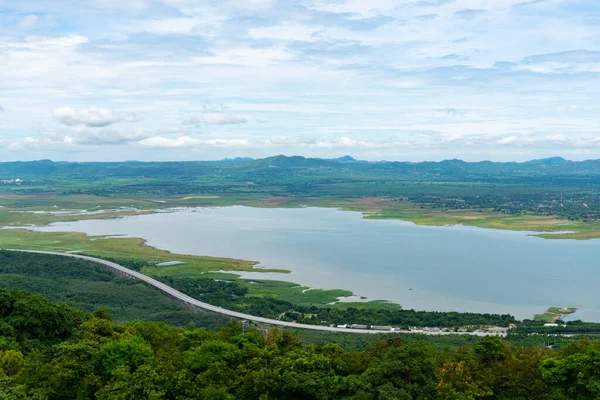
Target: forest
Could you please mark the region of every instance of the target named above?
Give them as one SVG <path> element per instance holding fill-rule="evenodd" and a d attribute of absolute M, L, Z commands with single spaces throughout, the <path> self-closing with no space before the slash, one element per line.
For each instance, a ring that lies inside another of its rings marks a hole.
<path fill-rule="evenodd" d="M 600 394 L 600 344 L 584 339 L 558 350 L 543 347 L 521 348 L 496 337 L 483 338 L 473 345 L 449 350 L 436 350 L 425 342 L 410 342 L 397 338 L 379 342 L 362 351 L 347 351 L 335 344 L 307 345 L 289 331 L 248 329 L 233 321 L 217 332 L 190 327 L 182 328 L 154 322 L 113 323 L 109 313 L 101 309 L 91 313 L 52 303 L 40 296 L 18 291 L 0 290 L 0 399 L 309 399 L 596 399 Z"/>
<path fill-rule="evenodd" d="M 0 251 L 0 288 L 26 291 L 41 295 L 54 302 L 65 304 L 90 312 L 102 307 L 110 311 L 115 321 L 120 322 L 135 320 L 158 321 L 180 326 L 191 324 L 216 329 L 222 327 L 228 320 L 216 314 L 194 312 L 140 281 L 122 278 L 95 264 L 67 257 Z M 138 265 L 133 261 L 118 260 L 131 269 Z"/>

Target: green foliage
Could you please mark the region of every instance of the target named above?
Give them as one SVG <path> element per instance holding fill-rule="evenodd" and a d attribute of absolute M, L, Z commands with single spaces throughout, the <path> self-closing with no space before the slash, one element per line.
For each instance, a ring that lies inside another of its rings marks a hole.
<path fill-rule="evenodd" d="M 100 347 L 99 352 L 100 361 L 104 371 L 111 376 L 115 371 L 122 371 L 124 366 L 128 372 L 134 371 L 142 365 L 152 359 L 153 353 L 151 346 L 142 339 L 137 337 L 131 338 L 124 338 L 120 340 L 106 343 Z"/>
<path fill-rule="evenodd" d="M 548 357 L 543 360 L 541 364 L 542 377 L 546 383 L 552 386 L 553 390 L 553 398 L 558 399 L 596 399 L 600 397 L 600 347 L 597 343 L 593 343 L 589 341 L 583 341 L 564 348 L 558 357 Z"/>
<path fill-rule="evenodd" d="M 224 325 L 227 320 L 219 315 L 208 313 L 198 313 L 188 309 L 178 302 L 166 296 L 142 282 L 118 277 L 99 265 L 85 261 L 66 257 L 6 251 L 0 251 L 0 288 L 23 290 L 40 294 L 53 301 L 88 311 L 95 311 L 100 318 L 113 318 L 118 322 L 139 319 L 167 322 L 174 325 L 186 326 L 191 323 L 204 327 L 218 328 Z M 0 318 L 11 312 L 15 306 L 8 294 L 0 289 Z M 3 331 L 12 329 L 0 322 L 0 336 Z M 133 260 L 125 265 L 134 266 Z M 4 336 L 15 336 L 7 332 Z M 46 330 L 52 327 L 39 327 Z M 45 312 L 42 308 L 36 312 Z M 31 333 L 36 333 L 32 326 Z"/>
<path fill-rule="evenodd" d="M 505 352 L 503 340 L 498 337 L 486 337 L 479 341 L 473 348 L 474 352 L 478 360 L 483 363 L 490 363 L 488 362 L 503 360 Z"/>
<path fill-rule="evenodd" d="M 449 350 L 437 350 L 423 341 L 409 341 L 396 337 L 387 341 L 380 341 L 364 350 L 348 351 L 333 343 L 305 345 L 290 331 L 245 329 L 234 321 L 218 332 L 192 328 L 180 328 L 154 322 L 112 323 L 102 311 L 94 315 L 46 302 L 38 296 L 1 290 L 0 295 L 9 304 L 21 303 L 18 313 L 40 319 L 39 324 L 19 322 L 16 332 L 28 325 L 38 330 L 38 325 L 52 324 L 56 317 L 52 312 L 38 313 L 40 307 L 63 311 L 64 320 L 71 323 L 66 334 L 54 331 L 42 335 L 26 332 L 11 338 L 11 349 L 0 350 L 0 399 L 258 399 L 453 399 L 596 399 L 600 394 L 600 344 L 587 340 L 580 341 L 557 351 L 542 347 L 523 349 L 496 337 L 485 338 L 472 345 Z M 12 327 L 15 320 L 11 311 L 0 317 L 0 322 Z M 30 346 L 32 336 L 37 336 L 36 347 Z"/>
<path fill-rule="evenodd" d="M 5 341 L 20 343 L 28 348 L 36 348 L 40 342 L 55 341 L 67 339 L 73 335 L 76 329 L 87 316 L 82 312 L 64 305 L 54 305 L 42 297 L 23 292 L 11 292 L 0 290 L 0 295 L 4 300 L 5 307 L 0 320 L 0 331 Z"/>
<path fill-rule="evenodd" d="M 0 358 L 0 369 L 5 376 L 11 378 L 19 372 L 22 366 L 24 357 L 22 353 L 18 351 L 12 350 L 7 350 Z"/>

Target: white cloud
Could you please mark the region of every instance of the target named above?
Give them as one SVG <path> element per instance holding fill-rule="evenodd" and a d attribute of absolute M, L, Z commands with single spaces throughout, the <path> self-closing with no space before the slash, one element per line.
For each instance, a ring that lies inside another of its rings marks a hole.
<path fill-rule="evenodd" d="M 19 23 L 19 25 L 25 28 L 31 28 L 38 24 L 40 18 L 36 15 L 34 14 L 30 14 L 32 15 L 27 15 L 23 17 Z"/>
<path fill-rule="evenodd" d="M 509 137 L 505 137 L 497 141 L 498 144 L 502 144 L 504 145 L 513 143 L 519 140 L 517 136 L 507 136 Z"/>
<path fill-rule="evenodd" d="M 323 149 L 371 149 L 395 147 L 403 147 L 411 144 L 406 141 L 392 140 L 388 140 L 377 142 L 366 140 L 359 140 L 344 136 L 339 138 L 326 140 L 312 139 L 302 139 L 291 137 L 282 137 L 252 141 L 245 139 L 227 139 L 223 138 L 201 139 L 184 136 L 173 139 L 157 136 L 138 141 L 141 146 L 160 148 L 184 148 L 215 147 L 256 148 L 277 148 L 286 147 L 300 149 L 300 148 Z"/>
<path fill-rule="evenodd" d="M 246 0 L 250 6 L 254 7 L 258 7 L 265 8 L 274 6 L 276 2 L 276 0 Z"/>
<path fill-rule="evenodd" d="M 62 107 L 55 110 L 54 114 L 54 118 L 61 123 L 68 126 L 78 126 L 83 125 L 89 127 L 105 127 L 118 122 L 137 122 L 140 120 L 135 114 L 119 115 L 115 115 L 110 109 L 93 107 L 76 110 L 70 107 Z"/>
<path fill-rule="evenodd" d="M 423 82 L 419 80 L 395 80 L 393 81 L 383 82 L 385 86 L 402 89 L 409 89 L 420 88 L 424 86 Z"/>
<path fill-rule="evenodd" d="M 364 150 L 375 149 L 396 148 L 400 148 L 408 146 L 412 143 L 408 141 L 395 139 L 391 139 L 379 141 L 367 140 L 359 140 L 344 136 L 336 139 L 324 140 L 319 140 L 312 142 L 301 144 L 313 148 L 340 149 L 351 149 Z"/>
<path fill-rule="evenodd" d="M 365 17 L 390 14 L 393 10 L 399 6 L 401 2 L 386 0 L 370 0 L 368 1 L 362 0 L 328 1 L 321 0 L 313 2 L 312 8 L 318 10 L 336 13 L 349 13 L 358 14 Z M 403 1 L 403 3 L 413 3 L 413 0 L 407 1 Z"/>
<path fill-rule="evenodd" d="M 38 139 L 33 138 L 29 137 L 25 137 L 23 141 L 26 144 L 35 144 L 40 142 L 40 140 Z"/>
<path fill-rule="evenodd" d="M 573 65 L 571 63 L 561 62 L 542 62 L 544 63 L 528 64 L 522 64 L 517 66 L 516 69 L 520 71 L 529 71 L 537 73 L 558 73 L 564 70 L 570 69 Z"/>
<path fill-rule="evenodd" d="M 399 154 L 395 157 L 459 157 L 469 148 L 475 154 L 494 149 L 510 156 L 530 151 L 537 156 L 551 155 L 565 148 L 585 149 L 600 157 L 600 148 L 595 140 L 600 135 L 595 100 L 600 97 L 600 29 L 589 16 L 600 9 L 587 0 L 589 11 L 563 0 L 550 0 L 513 8 L 520 0 L 304 0 L 297 2 L 266 0 L 224 0 L 208 2 L 193 0 L 94 0 L 73 8 L 60 1 L 33 1 L 3 0 L 7 5 L 0 34 L 0 103 L 11 108 L 0 114 L 4 147 L 10 141 L 37 148 L 29 156 L 44 157 L 44 149 L 71 146 L 67 157 L 84 157 L 97 150 L 78 148 L 105 143 L 125 145 L 112 147 L 107 158 L 136 158 L 139 142 L 176 149 L 163 156 L 176 158 L 185 145 L 224 149 L 205 153 L 229 156 L 228 149 L 239 148 L 242 155 L 261 156 L 270 152 L 321 155 L 350 149 L 352 154 Z M 25 143 L 21 135 L 45 131 L 50 114 L 59 105 L 71 106 L 57 110 L 56 120 L 62 125 L 52 140 L 42 134 Z M 111 129 L 139 119 L 132 111 L 146 118 L 135 125 L 150 133 Z M 46 24 L 45 17 L 60 16 L 60 24 Z M 204 104 L 229 104 L 232 108 L 208 107 Z M 89 109 L 92 103 L 106 108 Z M 274 138 L 286 131 L 287 138 Z M 151 159 L 152 149 L 143 150 Z M 59 155 L 48 150 L 48 158 Z"/>
<path fill-rule="evenodd" d="M 223 113 L 205 113 L 203 116 L 204 123 L 221 125 L 230 124 L 242 124 L 247 122 L 247 119 L 241 116 L 232 115 Z"/>
<path fill-rule="evenodd" d="M 22 149 L 23 147 L 23 145 L 21 143 L 17 142 L 11 142 L 7 144 L 7 149 L 11 151 L 17 151 Z"/>
<path fill-rule="evenodd" d="M 203 140 L 185 136 L 179 137 L 175 139 L 171 139 L 157 136 L 145 139 L 139 142 L 140 145 L 148 147 L 159 148 L 184 148 L 207 147 L 246 147 L 251 143 L 247 140 L 243 139 L 215 139 Z"/>
<path fill-rule="evenodd" d="M 268 47 L 266 48 L 237 48 L 214 51 L 212 56 L 193 57 L 194 61 L 201 64 L 223 64 L 244 66 L 253 67 L 264 67 L 292 60 L 294 57 L 289 51 L 281 47 Z"/>
<path fill-rule="evenodd" d="M 359 142 L 355 140 L 348 137 L 343 137 L 334 140 L 322 141 L 318 141 L 315 143 L 309 145 L 313 145 L 317 147 L 330 148 L 334 148 L 339 147 L 344 148 L 353 147 L 359 145 Z"/>
<path fill-rule="evenodd" d="M 244 124 L 248 122 L 246 118 L 242 116 L 234 115 L 221 112 L 205 112 L 202 117 L 194 116 L 186 118 L 182 121 L 182 125 L 190 125 L 198 127 L 204 124 L 220 125 L 237 124 Z"/>
<path fill-rule="evenodd" d="M 157 34 L 180 34 L 191 33 L 196 31 L 200 33 L 202 31 L 196 30 L 204 25 L 204 20 L 197 18 L 166 18 L 164 19 L 157 19 L 144 21 L 130 28 L 133 31 L 151 32 Z"/>
<path fill-rule="evenodd" d="M 315 36 L 322 28 L 302 25 L 290 24 L 284 24 L 282 25 L 253 28 L 249 30 L 249 36 L 254 39 L 271 39 L 293 41 L 299 41 L 308 42 L 313 40 Z"/>
<path fill-rule="evenodd" d="M 180 133 L 181 132 L 181 128 L 177 127 L 164 127 L 166 128 L 162 128 L 157 131 L 160 134 L 165 134 L 167 135 Z"/>
<path fill-rule="evenodd" d="M 189 125 L 198 126 L 202 125 L 203 121 L 204 120 L 199 117 L 189 117 L 185 119 L 182 122 L 183 125 Z"/>
<path fill-rule="evenodd" d="M 577 110 L 577 106 L 575 105 L 568 105 L 566 106 L 557 106 L 556 109 L 557 111 L 562 112 L 572 112 Z"/>
<path fill-rule="evenodd" d="M 57 51 L 62 48 L 68 48 L 87 43 L 89 41 L 87 37 L 80 35 L 73 34 L 69 35 L 56 37 L 38 37 L 36 36 L 26 37 L 21 41 L 15 41 L 4 43 L 4 47 L 10 50 L 15 49 L 46 50 L 52 50 Z"/>
<path fill-rule="evenodd" d="M 486 11 L 485 10 L 475 9 L 461 9 L 463 10 L 455 11 L 454 15 L 462 19 L 469 20 L 473 19 L 480 15 L 485 13 Z"/>
<path fill-rule="evenodd" d="M 52 133 L 47 135 L 38 142 L 41 143 L 59 143 L 85 145 L 118 145 L 138 142 L 149 137 L 143 129 L 119 130 L 111 128 L 99 128 L 77 127 L 69 130 L 65 134 L 57 133 Z"/>
<path fill-rule="evenodd" d="M 555 142 L 564 143 L 569 141 L 569 139 L 564 135 L 560 134 L 556 134 L 547 138 L 547 140 L 551 142 Z"/>
<path fill-rule="evenodd" d="M 112 11 L 134 11 L 138 12 L 142 11 L 147 8 L 150 4 L 150 0 L 130 0 L 126 1 L 118 0 L 92 0 L 93 6 L 102 9 L 106 9 Z"/>
<path fill-rule="evenodd" d="M 145 139 L 139 142 L 140 145 L 149 147 L 160 148 L 170 148 L 193 147 L 198 145 L 202 142 L 198 139 L 194 139 L 188 136 L 184 136 L 174 139 L 166 138 L 157 136 Z"/>

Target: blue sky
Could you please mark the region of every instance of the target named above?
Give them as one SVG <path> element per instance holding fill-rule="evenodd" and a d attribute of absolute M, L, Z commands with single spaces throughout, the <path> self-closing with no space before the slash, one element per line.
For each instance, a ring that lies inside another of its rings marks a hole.
<path fill-rule="evenodd" d="M 212 1 L 184 0 L 0 0 L 0 160 L 52 159 L 57 160 L 196 160 L 242 156 L 263 157 L 278 154 L 335 157 L 347 154 L 370 160 L 437 160 L 455 158 L 470 160 L 524 160 L 557 155 L 576 160 L 600 157 L 600 2 L 596 0 L 230 0 Z"/>

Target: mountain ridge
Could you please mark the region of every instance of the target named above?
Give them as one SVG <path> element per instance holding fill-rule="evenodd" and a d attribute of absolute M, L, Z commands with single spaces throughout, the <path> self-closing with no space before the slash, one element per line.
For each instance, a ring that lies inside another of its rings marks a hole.
<path fill-rule="evenodd" d="M 216 179 L 224 173 L 230 174 L 230 178 L 240 179 L 251 181 L 254 176 L 281 175 L 291 171 L 306 178 L 316 174 L 327 179 L 344 179 L 351 174 L 355 177 L 359 176 L 404 178 L 409 179 L 436 179 L 440 177 L 458 179 L 478 176 L 507 177 L 557 176 L 562 175 L 576 176 L 600 175 L 600 160 L 571 161 L 560 157 L 552 157 L 522 162 L 499 162 L 485 161 L 469 162 L 457 159 L 437 161 L 410 162 L 406 161 L 368 161 L 358 160 L 350 156 L 328 159 L 293 156 L 278 155 L 259 159 L 241 157 L 216 161 L 165 161 L 83 162 L 75 162 L 43 160 L 31 161 L 0 162 L 0 179 L 7 180 L 19 178 L 36 179 L 48 178 L 105 176 L 126 177 L 190 178 L 204 176 L 212 176 Z"/>

